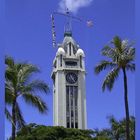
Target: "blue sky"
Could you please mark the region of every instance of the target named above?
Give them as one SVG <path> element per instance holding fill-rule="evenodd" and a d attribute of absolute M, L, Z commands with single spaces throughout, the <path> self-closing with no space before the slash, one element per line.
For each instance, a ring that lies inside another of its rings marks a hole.
<path fill-rule="evenodd" d="M 108 127 L 108 123 L 106 117 L 110 115 L 114 115 L 118 119 L 123 118 L 125 115 L 124 109 L 123 92 L 123 85 L 122 76 L 121 74 L 116 82 L 114 88 L 110 94 L 109 90 L 102 93 L 101 86 L 102 81 L 104 77 L 107 72 L 106 71 L 97 76 L 93 71 L 95 65 L 104 58 L 100 56 L 100 51 L 104 45 L 105 45 L 116 35 L 118 35 L 124 39 L 135 41 L 134 30 L 134 0 L 94 0 L 88 7 L 80 8 L 76 15 L 85 19 L 93 19 L 94 24 L 93 28 L 87 28 L 85 23 L 73 22 L 72 25 L 73 37 L 84 51 L 86 56 L 85 60 L 87 73 L 86 80 L 87 108 L 87 115 L 88 127 L 89 129 L 96 128 L 101 128 Z M 42 72 L 35 77 L 42 79 L 48 83 L 52 91 L 52 83 L 51 77 L 50 77 L 52 69 L 52 62 L 55 55 L 57 49 L 52 47 L 51 22 L 50 18 L 50 14 L 58 9 L 59 0 L 27 0 L 22 1 L 16 0 L 12 0 L 14 1 L 7 0 L 5 4 L 6 33 L 5 42 L 5 53 L 13 57 L 18 61 L 26 61 L 30 62 L 39 66 Z M 25 117 L 24 117 L 27 123 L 34 122 L 38 124 L 52 125 L 52 92 L 48 95 L 42 98 L 47 102 L 49 110 L 47 115 L 41 115 L 33 108 L 24 104 L 24 103 L 20 98 L 19 100 L 22 111 Z M 135 84 L 135 78 L 134 74 L 128 72 L 129 98 L 130 114 L 135 116 L 135 109 L 134 111 L 135 103 Z M 63 17 L 57 16 L 55 19 L 56 27 L 57 43 L 61 43 L 63 39 L 65 20 Z M 7 138 L 11 133 L 11 128 L 10 124 L 6 120 L 5 125 L 5 134 Z"/>
<path fill-rule="evenodd" d="M 140 110 L 139 112 L 140 101 L 139 103 L 140 96 L 139 92 L 140 88 L 139 84 L 140 82 L 140 78 L 139 74 L 140 68 L 139 64 L 140 56 L 139 54 L 140 50 L 139 45 L 140 47 L 140 42 L 139 38 L 140 34 L 140 27 L 139 29 L 140 21 L 140 13 L 139 15 L 140 10 L 139 7 L 140 1 L 136 1 L 135 4 L 135 10 L 136 8 L 135 13 L 136 13 L 135 20 L 135 34 L 137 42 L 136 47 L 137 51 L 136 52 L 136 59 L 137 57 L 136 61 L 137 65 L 136 74 L 137 75 L 136 78 L 136 87 L 135 85 L 136 89 L 136 139 L 140 139 L 140 133 L 139 135 L 140 125 Z"/>

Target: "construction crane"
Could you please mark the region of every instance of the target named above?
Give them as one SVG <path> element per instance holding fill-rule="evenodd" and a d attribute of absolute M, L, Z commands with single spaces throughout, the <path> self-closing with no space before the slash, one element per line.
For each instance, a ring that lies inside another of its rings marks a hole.
<path fill-rule="evenodd" d="M 81 18 L 74 16 L 71 15 L 68 9 L 67 9 L 65 13 L 55 12 L 54 11 L 51 15 L 52 27 L 52 39 L 53 47 L 56 47 L 57 43 L 56 45 L 56 37 L 55 26 L 55 22 L 54 17 L 55 15 L 59 15 L 64 16 L 68 18 L 67 24 L 69 25 L 67 25 L 70 29 L 71 24 L 71 20 L 76 20 L 80 22 L 85 22 L 86 23 L 88 27 L 92 27 L 93 25 L 93 24 L 92 20 L 85 20 Z"/>

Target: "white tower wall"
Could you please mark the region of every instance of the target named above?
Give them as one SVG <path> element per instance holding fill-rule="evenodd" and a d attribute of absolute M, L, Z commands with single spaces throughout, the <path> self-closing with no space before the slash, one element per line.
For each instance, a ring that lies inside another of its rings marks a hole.
<path fill-rule="evenodd" d="M 62 126 L 70 128 L 74 128 L 85 129 L 87 128 L 86 105 L 86 98 L 85 77 L 85 70 L 84 57 L 84 53 L 79 47 L 76 43 L 71 36 L 67 35 L 64 39 L 63 43 L 59 45 L 59 48 L 56 54 L 54 61 L 52 74 L 52 78 L 54 83 L 53 88 L 53 118 L 54 126 Z"/>

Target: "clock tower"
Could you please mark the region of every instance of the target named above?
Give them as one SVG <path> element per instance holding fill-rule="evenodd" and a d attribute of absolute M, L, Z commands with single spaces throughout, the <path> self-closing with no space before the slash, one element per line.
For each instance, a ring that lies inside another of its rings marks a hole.
<path fill-rule="evenodd" d="M 53 78 L 53 120 L 54 126 L 63 126 L 67 128 L 71 128 L 86 129 L 87 125 L 86 114 L 86 105 L 85 74 L 85 68 L 84 59 L 85 55 L 83 51 L 75 41 L 72 36 L 72 35 L 71 31 L 65 31 L 64 36 L 63 42 L 62 43 L 58 45 L 58 49 L 55 57 L 53 63 L 52 80 Z"/>

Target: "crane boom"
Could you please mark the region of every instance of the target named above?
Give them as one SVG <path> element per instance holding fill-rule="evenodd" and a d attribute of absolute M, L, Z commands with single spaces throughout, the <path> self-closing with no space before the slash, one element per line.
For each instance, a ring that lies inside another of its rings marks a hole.
<path fill-rule="evenodd" d="M 52 39 L 53 47 L 56 47 L 56 37 L 55 26 L 54 19 L 54 15 L 59 15 L 64 16 L 69 18 L 69 24 L 71 20 L 70 19 L 76 20 L 80 22 L 86 22 L 86 23 L 88 27 L 92 27 L 93 25 L 93 24 L 92 20 L 85 20 L 75 16 L 72 16 L 68 10 L 68 8 L 66 12 L 67 13 L 54 12 L 51 14 L 52 28 Z"/>
<path fill-rule="evenodd" d="M 78 20 L 81 22 L 83 21 L 81 18 L 73 16 L 68 13 L 63 13 L 57 12 L 53 12 L 53 14 L 62 15 L 62 16 L 66 16 L 73 19 Z"/>

